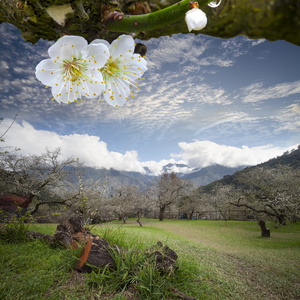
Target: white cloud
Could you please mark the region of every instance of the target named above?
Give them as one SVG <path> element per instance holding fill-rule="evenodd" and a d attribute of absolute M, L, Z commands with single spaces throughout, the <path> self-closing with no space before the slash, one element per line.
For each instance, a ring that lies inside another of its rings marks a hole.
<path fill-rule="evenodd" d="M 300 81 L 296 81 L 292 82 L 289 82 L 278 84 L 268 87 L 265 88 L 262 82 L 256 83 L 254 83 L 249 86 L 242 89 L 242 93 L 246 95 L 243 99 L 244 104 L 245 103 L 253 103 L 260 102 L 265 100 L 281 98 L 291 95 L 300 93 Z"/>
<path fill-rule="evenodd" d="M 300 132 L 300 105 L 297 103 L 293 104 L 292 104 L 281 110 L 279 112 L 274 118 L 275 120 L 279 121 L 280 126 L 274 131 L 278 131 L 287 130 L 292 131 L 296 131 Z"/>
<path fill-rule="evenodd" d="M 80 135 L 81 134 L 59 135 L 57 133 L 43 130 L 37 130 L 30 124 L 22 120 L 21 124 L 15 123 L 13 125 L 5 136 L 5 144 L 2 146 L 9 146 L 21 148 L 21 153 L 25 155 L 40 154 L 44 153 L 47 147 L 49 150 L 59 147 L 62 149 L 62 157 L 68 157 L 72 156 L 77 158 L 87 166 L 98 168 L 104 168 L 108 169 L 112 168 L 118 170 L 144 172 L 143 166 L 138 160 L 138 155 L 135 150 L 127 151 L 123 154 L 117 152 L 109 151 L 106 143 L 96 136 L 90 136 L 86 134 Z M 11 119 L 5 119 L 2 123 L 0 129 L 2 134 L 11 123 Z"/>
<path fill-rule="evenodd" d="M 54 132 L 43 130 L 36 130 L 29 122 L 22 121 L 21 124 L 15 122 L 4 137 L 6 142 L 0 145 L 3 147 L 10 146 L 13 148 L 21 148 L 21 154 L 26 155 L 41 154 L 45 152 L 46 148 L 51 150 L 60 147 L 64 158 L 72 156 L 77 158 L 87 166 L 97 168 L 115 169 L 122 171 L 132 171 L 145 173 L 144 167 L 147 167 L 152 175 L 158 176 L 162 174 L 164 166 L 171 164 L 167 171 L 174 172 L 190 173 L 195 168 L 201 168 L 216 164 L 218 164 L 229 167 L 235 167 L 243 165 L 255 165 L 282 154 L 284 152 L 297 147 L 297 144 L 290 147 L 282 148 L 271 145 L 252 147 L 243 146 L 240 148 L 218 144 L 208 141 L 201 141 L 197 140 L 191 143 L 183 142 L 177 143 L 182 150 L 180 154 L 171 154 L 172 159 L 166 159 L 159 161 L 152 161 L 140 162 L 138 158 L 138 153 L 134 150 L 126 151 L 125 154 L 108 150 L 106 143 L 96 136 L 91 136 L 87 134 L 81 134 L 59 135 Z M 0 127 L 0 134 L 4 133 L 11 123 L 12 119 L 4 119 Z M 182 164 L 187 166 L 181 166 L 177 164 Z"/>
<path fill-rule="evenodd" d="M 211 56 L 203 58 L 199 61 L 199 65 L 206 66 L 212 66 L 229 67 L 233 65 L 234 63 L 234 61 L 230 59 L 222 59 L 218 57 L 214 56 Z"/>
<path fill-rule="evenodd" d="M 252 47 L 253 46 L 256 46 L 266 41 L 265 39 L 258 39 L 251 42 Z"/>
<path fill-rule="evenodd" d="M 296 148 L 296 145 L 286 148 L 282 148 L 271 145 L 252 147 L 242 146 L 242 148 L 235 147 L 224 145 L 220 145 L 210 141 L 201 141 L 197 140 L 191 143 L 181 142 L 177 145 L 184 151 L 179 154 L 172 154 L 172 157 L 177 158 L 181 158 L 190 167 L 197 168 L 201 168 L 216 164 L 218 164 L 229 167 L 234 167 L 246 165 L 255 165 L 266 161 L 283 153 L 284 152 Z"/>
<path fill-rule="evenodd" d="M 190 34 L 183 35 L 179 34 L 170 37 L 165 36 L 161 38 L 156 39 L 152 39 L 148 42 L 143 41 L 147 46 L 151 48 L 151 52 L 147 53 L 148 67 L 151 69 L 160 69 L 164 63 L 175 63 L 184 64 L 188 61 L 193 63 L 197 63 L 198 59 L 208 48 L 211 43 L 208 39 L 200 41 L 201 45 L 197 44 L 197 51 L 195 52 L 193 47 L 195 43 L 195 39 L 194 35 Z"/>
<path fill-rule="evenodd" d="M 165 159 L 158 162 L 156 161 L 147 161 L 142 163 L 143 166 L 149 169 L 151 175 L 158 176 L 165 172 L 172 173 L 170 172 L 181 173 L 188 173 L 192 172 L 193 168 L 188 167 L 190 166 L 183 165 L 185 166 L 179 164 L 184 164 L 184 161 L 180 160 L 181 161 L 178 161 L 172 158 L 172 159 L 167 160 Z M 167 167 L 165 166 L 170 165 Z"/>
<path fill-rule="evenodd" d="M 39 155 L 46 152 L 46 148 L 52 150 L 56 148 L 61 148 L 62 157 L 73 157 L 77 158 L 87 166 L 89 167 L 110 169 L 111 168 L 121 171 L 131 171 L 145 173 L 144 167 L 148 168 L 151 175 L 158 176 L 163 172 L 163 167 L 168 164 L 183 163 L 174 159 L 162 160 L 158 162 L 154 161 L 140 162 L 138 159 L 138 153 L 134 150 L 126 151 L 125 154 L 108 150 L 106 143 L 96 136 L 91 136 L 87 134 L 81 134 L 59 135 L 54 132 L 43 130 L 37 130 L 28 122 L 22 120 L 21 124 L 15 122 L 4 137 L 5 141 L 1 146 L 5 147 L 9 146 L 11 150 L 15 148 L 20 148 L 20 154 L 25 155 Z M 12 119 L 4 119 L 0 126 L 0 134 L 1 136 L 12 123 Z M 174 166 L 169 169 L 169 172 L 188 172 L 192 170 L 187 167 L 182 168 Z"/>

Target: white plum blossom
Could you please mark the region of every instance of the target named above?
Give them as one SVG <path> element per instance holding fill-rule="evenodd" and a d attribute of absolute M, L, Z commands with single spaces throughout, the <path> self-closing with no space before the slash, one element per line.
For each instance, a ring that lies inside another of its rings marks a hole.
<path fill-rule="evenodd" d="M 49 59 L 42 60 L 36 67 L 36 77 L 44 84 L 52 88 L 53 101 L 69 103 L 74 101 L 78 103 L 77 100 L 84 96 L 88 98 L 93 98 L 99 96 L 102 92 L 104 88 L 104 83 L 102 73 L 98 72 L 103 68 L 109 57 L 109 52 L 107 46 L 103 44 L 92 44 L 88 45 L 87 41 L 83 37 L 75 36 L 64 36 L 48 49 Z"/>
<path fill-rule="evenodd" d="M 189 31 L 194 30 L 199 30 L 203 29 L 206 25 L 207 23 L 207 19 L 206 15 L 203 11 L 196 7 L 195 7 L 190 10 L 186 12 L 185 17 L 185 21 L 188 27 L 188 29 Z"/>
<path fill-rule="evenodd" d="M 140 54 L 134 53 L 135 46 L 133 38 L 129 35 L 121 35 L 110 44 L 106 40 L 96 39 L 90 44 L 97 44 L 95 45 L 103 44 L 107 46 L 109 50 L 109 57 L 106 63 L 101 69 L 105 86 L 103 93 L 105 101 L 109 104 L 116 107 L 124 105 L 130 95 L 133 97 L 130 87 L 134 86 L 138 88 L 136 81 L 141 78 L 143 74 L 147 69 L 147 62 Z"/>

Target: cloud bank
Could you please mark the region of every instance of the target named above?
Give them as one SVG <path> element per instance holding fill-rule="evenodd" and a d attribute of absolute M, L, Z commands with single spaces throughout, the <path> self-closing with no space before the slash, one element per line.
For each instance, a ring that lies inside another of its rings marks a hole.
<path fill-rule="evenodd" d="M 51 150 L 60 147 L 62 151 L 62 157 L 68 157 L 73 156 L 89 167 L 110 169 L 111 168 L 121 171 L 131 171 L 145 173 L 145 167 L 149 170 L 150 174 L 158 176 L 163 172 L 163 167 L 169 164 L 178 164 L 169 166 L 168 172 L 176 172 L 189 173 L 195 168 L 201 168 L 216 164 L 218 164 L 229 167 L 235 167 L 243 165 L 255 165 L 282 154 L 285 151 L 296 148 L 296 146 L 285 148 L 275 147 L 271 145 L 260 146 L 251 148 L 246 146 L 240 148 L 224 145 L 220 145 L 210 141 L 201 141 L 197 140 L 191 143 L 181 142 L 177 145 L 183 150 L 178 154 L 171 154 L 171 158 L 159 161 L 152 161 L 140 162 L 137 151 L 133 150 L 128 150 L 123 154 L 118 152 L 110 151 L 107 144 L 98 137 L 86 134 L 80 134 L 60 135 L 54 132 L 43 130 L 37 130 L 29 123 L 24 120 L 19 123 L 15 122 L 4 137 L 6 142 L 1 145 L 3 147 L 8 146 L 21 148 L 20 152 L 24 155 L 43 154 L 47 148 Z M 0 126 L 0 134 L 1 136 L 10 125 L 12 121 L 11 119 L 4 119 Z"/>
<path fill-rule="evenodd" d="M 180 158 L 187 163 L 190 167 L 197 168 L 201 168 L 216 164 L 222 165 L 227 167 L 231 167 L 255 165 L 266 161 L 272 158 L 283 154 L 284 151 L 291 150 L 298 145 L 286 148 L 275 147 L 272 145 L 253 147 L 242 146 L 241 148 L 224 145 L 220 145 L 210 141 L 197 141 L 191 143 L 181 142 L 180 141 L 179 146 L 183 151 L 179 154 L 172 154 L 172 157 L 176 158 Z"/>
<path fill-rule="evenodd" d="M 141 164 L 138 160 L 138 156 L 137 152 L 133 150 L 127 151 L 123 154 L 117 152 L 109 151 L 106 143 L 96 136 L 92 136 L 85 134 L 81 134 L 59 135 L 54 132 L 42 130 L 36 130 L 32 125 L 25 121 L 22 121 L 21 124 L 15 123 L 4 137 L 5 139 L 5 146 L 10 146 L 20 148 L 20 152 L 24 155 L 43 154 L 47 148 L 51 150 L 59 147 L 61 149 L 63 157 L 69 157 L 71 156 L 77 158 L 87 166 L 90 167 L 111 169 L 110 168 L 118 170 L 144 172 L 144 170 Z M 12 121 L 6 118 L 1 126 L 1 132 L 2 134 Z"/>

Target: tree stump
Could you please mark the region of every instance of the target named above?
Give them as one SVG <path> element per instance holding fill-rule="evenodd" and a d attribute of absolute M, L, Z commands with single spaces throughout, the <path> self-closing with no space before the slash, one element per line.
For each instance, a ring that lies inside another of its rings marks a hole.
<path fill-rule="evenodd" d="M 116 245 L 114 245 L 97 235 L 95 235 L 83 228 L 83 223 L 81 217 L 73 217 L 63 222 L 63 224 L 58 225 L 54 236 L 33 232 L 29 232 L 29 237 L 36 239 L 42 239 L 49 243 L 54 247 L 58 245 L 67 248 L 71 247 L 77 249 L 79 244 L 84 245 L 82 250 L 76 270 L 82 272 L 91 273 L 94 268 L 104 267 L 108 265 L 112 269 L 116 267 L 115 262 L 111 254 L 114 253 L 126 253 L 127 249 L 124 249 Z M 157 244 L 145 250 L 145 254 L 149 257 L 153 257 L 156 263 L 156 267 L 163 273 L 173 275 L 175 270 L 178 268 L 177 261 L 177 255 L 175 251 L 171 249 L 166 245 L 164 246 L 161 242 L 157 242 Z"/>
<path fill-rule="evenodd" d="M 265 222 L 262 220 L 261 219 L 258 223 L 261 228 L 262 233 L 262 237 L 270 237 L 270 229 L 266 228 Z"/>

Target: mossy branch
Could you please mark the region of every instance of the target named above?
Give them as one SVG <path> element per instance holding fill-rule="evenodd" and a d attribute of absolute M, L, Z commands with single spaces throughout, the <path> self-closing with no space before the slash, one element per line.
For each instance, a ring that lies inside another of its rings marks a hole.
<path fill-rule="evenodd" d="M 184 18 L 186 12 L 191 9 L 190 0 L 184 0 L 173 5 L 168 7 L 151 13 L 139 15 L 128 15 L 116 12 L 110 12 L 103 21 L 103 23 L 109 31 L 120 32 L 137 32 L 154 30 L 176 22 Z M 213 0 L 197 0 L 200 8 L 206 5 Z"/>

